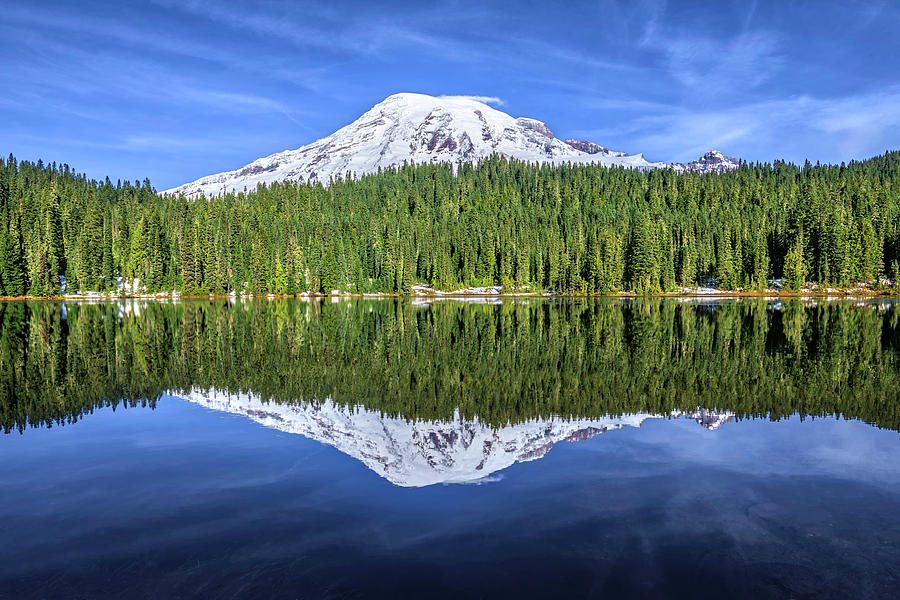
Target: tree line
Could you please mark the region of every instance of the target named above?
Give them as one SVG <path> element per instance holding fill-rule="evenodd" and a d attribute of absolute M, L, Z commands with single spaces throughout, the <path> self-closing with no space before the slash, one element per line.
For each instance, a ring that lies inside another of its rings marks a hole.
<path fill-rule="evenodd" d="M 721 289 L 763 290 L 772 279 L 782 279 L 785 289 L 798 289 L 808 281 L 837 288 L 886 276 L 900 281 L 900 152 L 842 165 L 744 164 L 734 172 L 719 174 L 676 173 L 670 170 L 640 171 L 591 165 L 542 166 L 493 157 L 474 165 L 418 165 L 388 169 L 369 176 L 336 180 L 328 186 L 285 182 L 209 199 L 159 196 L 149 182 L 94 181 L 64 165 L 0 159 L 0 295 L 56 296 L 64 276 L 68 291 L 115 290 L 117 278 L 137 280 L 147 293 L 178 291 L 184 294 L 347 292 L 408 292 L 415 283 L 427 283 L 437 289 L 501 285 L 505 291 L 552 291 L 567 293 L 661 292 L 698 284 L 712 284 Z"/>

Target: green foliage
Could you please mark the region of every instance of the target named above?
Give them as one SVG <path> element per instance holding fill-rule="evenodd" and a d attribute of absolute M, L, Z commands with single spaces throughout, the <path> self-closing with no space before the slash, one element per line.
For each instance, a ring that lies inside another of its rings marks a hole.
<path fill-rule="evenodd" d="M 455 170 L 446 164 L 406 166 L 356 180 L 344 179 L 325 186 L 279 182 L 250 192 L 192 200 L 157 196 L 148 182 L 90 181 L 63 165 L 0 160 L 0 293 L 8 295 L 21 288 L 38 296 L 58 293 L 60 275 L 65 275 L 70 290 L 111 289 L 116 276 L 140 280 L 150 293 L 175 289 L 187 294 L 241 292 L 294 294 L 306 291 L 408 292 L 417 281 L 439 289 L 500 284 L 505 290 L 553 290 L 571 293 L 660 292 L 714 279 L 721 288 L 763 290 L 770 279 L 782 277 L 797 289 L 811 279 L 832 287 L 876 279 L 900 256 L 900 152 L 842 166 L 745 165 L 733 173 L 703 175 L 668 171 L 643 172 L 590 165 L 538 166 L 495 157 Z"/>
<path fill-rule="evenodd" d="M 0 277 L 2 277 L 3 291 L 5 295 L 14 297 L 24 295 L 26 290 L 26 283 L 21 235 L 15 216 L 11 222 L 6 236 L 0 240 L 4 246 L 0 251 Z"/>
<path fill-rule="evenodd" d="M 806 266 L 803 251 L 803 238 L 802 233 L 792 245 L 785 258 L 784 263 L 784 276 L 783 283 L 784 289 L 789 290 L 796 291 L 801 289 L 806 281 Z"/>
<path fill-rule="evenodd" d="M 636 223 L 632 229 L 632 237 L 629 251 L 630 275 L 631 287 L 638 293 L 653 293 L 659 291 L 658 263 L 659 259 L 657 255 L 658 248 L 653 235 L 652 224 L 643 212 L 639 212 L 636 218 Z"/>

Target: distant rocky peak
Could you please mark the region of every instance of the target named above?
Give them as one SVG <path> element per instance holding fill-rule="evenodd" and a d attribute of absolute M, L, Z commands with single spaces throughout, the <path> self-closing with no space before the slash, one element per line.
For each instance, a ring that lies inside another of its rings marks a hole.
<path fill-rule="evenodd" d="M 697 160 L 684 164 L 680 163 L 676 163 L 672 165 L 675 170 L 686 172 L 713 173 L 721 173 L 733 170 L 739 168 L 740 164 L 740 159 L 733 157 L 729 157 L 717 150 L 710 150 Z"/>

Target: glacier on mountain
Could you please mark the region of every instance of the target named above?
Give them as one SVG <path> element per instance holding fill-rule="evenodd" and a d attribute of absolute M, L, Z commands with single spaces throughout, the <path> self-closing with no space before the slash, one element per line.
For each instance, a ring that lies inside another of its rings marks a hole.
<path fill-rule="evenodd" d="M 543 458 L 556 443 L 582 441 L 603 433 L 629 426 L 638 427 L 647 418 L 685 417 L 694 419 L 703 427 L 711 430 L 734 419 L 734 413 L 700 410 L 684 413 L 677 411 L 669 415 L 637 414 L 597 419 L 568 419 L 557 417 L 530 420 L 497 428 L 483 423 L 477 418 L 467 419 L 456 413 L 450 421 L 411 420 L 387 415 L 359 406 L 343 406 L 330 400 L 292 404 L 264 402 L 255 394 L 230 394 L 222 391 L 193 389 L 188 394 L 170 393 L 209 409 L 241 415 L 270 428 L 301 435 L 332 446 L 341 452 L 360 461 L 373 471 L 397 486 L 419 487 L 437 484 L 475 482 L 516 463 Z"/>
<path fill-rule="evenodd" d="M 298 149 L 281 152 L 259 159 L 237 170 L 207 176 L 164 192 L 170 195 L 183 194 L 190 198 L 254 190 L 257 185 L 287 180 L 328 184 L 332 179 L 348 176 L 356 177 L 409 163 L 472 163 L 496 154 L 519 160 L 541 163 L 592 163 L 641 169 L 664 168 L 666 163 L 647 161 L 642 154 L 629 155 L 611 151 L 591 142 L 557 139 L 544 122 L 528 118 L 515 118 L 472 97 L 464 96 L 433 96 L 411 93 L 399 93 L 388 97 L 350 124 L 328 136 Z"/>

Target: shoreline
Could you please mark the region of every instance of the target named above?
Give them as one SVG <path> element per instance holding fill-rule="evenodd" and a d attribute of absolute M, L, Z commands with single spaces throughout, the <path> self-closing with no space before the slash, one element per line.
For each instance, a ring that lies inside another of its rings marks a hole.
<path fill-rule="evenodd" d="M 492 293 L 470 292 L 439 292 L 406 294 L 396 293 L 313 293 L 291 294 L 206 294 L 192 295 L 150 294 L 127 294 L 89 295 L 73 294 L 50 296 L 18 296 L 14 297 L 0 296 L 0 302 L 90 300 L 104 301 L 125 300 L 147 300 L 170 301 L 185 300 L 258 299 L 369 298 L 452 299 L 475 298 L 695 298 L 851 298 L 900 297 L 900 293 L 892 290 L 875 290 L 859 288 L 797 291 L 745 291 L 723 290 L 696 292 L 665 292 L 650 294 L 639 294 L 631 292 L 620 292 L 607 294 L 502 292 Z"/>

